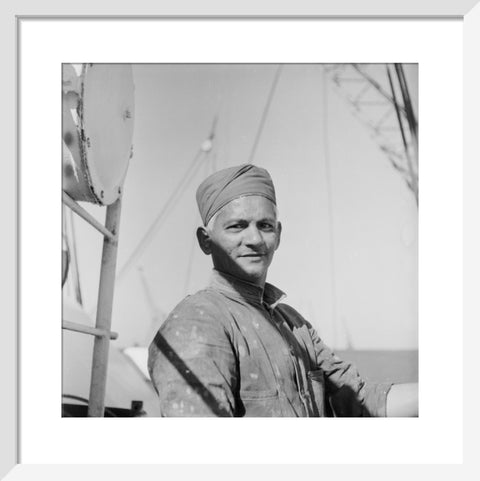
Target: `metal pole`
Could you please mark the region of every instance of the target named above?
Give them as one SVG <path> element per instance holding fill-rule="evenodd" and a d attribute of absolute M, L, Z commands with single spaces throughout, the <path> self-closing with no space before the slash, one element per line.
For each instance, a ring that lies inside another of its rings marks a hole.
<path fill-rule="evenodd" d="M 64 329 L 72 331 L 86 334 L 96 336 L 107 336 L 113 340 L 118 338 L 118 334 L 114 332 L 110 332 L 102 330 L 81 324 L 69 321 L 62 321 L 62 329 Z"/>
<path fill-rule="evenodd" d="M 90 214 L 73 200 L 67 193 L 63 192 L 62 195 L 63 195 L 62 199 L 64 204 L 65 204 L 74 212 L 85 220 L 96 229 L 105 236 L 111 239 L 112 241 L 115 240 L 115 235 L 105 227 L 99 222 Z"/>
<path fill-rule="evenodd" d="M 118 235 L 121 207 L 121 197 L 115 203 L 107 207 L 105 227 L 115 236 L 114 239 L 108 237 L 104 237 L 102 259 L 97 307 L 96 328 L 109 332 L 111 328 L 111 321 L 115 281 L 115 277 L 118 242 Z M 88 414 L 89 417 L 104 417 L 105 394 L 106 388 L 109 347 L 110 340 L 107 336 L 95 337 L 94 344 L 91 377 Z"/>

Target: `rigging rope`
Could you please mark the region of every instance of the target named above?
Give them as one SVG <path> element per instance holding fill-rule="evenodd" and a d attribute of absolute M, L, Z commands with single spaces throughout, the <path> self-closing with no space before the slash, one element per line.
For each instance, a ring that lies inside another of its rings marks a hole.
<path fill-rule="evenodd" d="M 118 273 L 117 277 L 117 281 L 121 280 L 132 266 L 138 259 L 148 245 L 155 234 L 161 225 L 166 215 L 176 199 L 180 197 L 184 192 L 201 164 L 202 163 L 198 161 L 204 152 L 203 150 L 199 149 L 178 185 L 174 190 L 149 228 L 146 233 Z"/>
<path fill-rule="evenodd" d="M 214 138 L 215 130 L 218 118 L 217 114 L 213 121 L 211 132 L 208 138 L 203 142 L 176 188 L 172 193 L 151 225 L 137 246 L 119 271 L 117 277 L 117 281 L 121 280 L 132 266 L 139 258 L 161 226 L 174 202 L 180 198 L 186 190 L 202 164 L 200 157 L 207 157 L 211 150 L 212 142 Z"/>
<path fill-rule="evenodd" d="M 257 131 L 249 158 L 248 163 L 252 163 L 257 149 L 258 145 L 265 123 L 271 104 L 278 82 L 283 65 L 279 65 L 276 71 L 267 99 Z"/>
<path fill-rule="evenodd" d="M 187 268 L 184 287 L 184 292 L 187 296 L 190 282 L 191 275 L 193 264 L 194 257 L 195 253 L 195 248 L 197 244 L 197 240 L 195 232 L 194 232 L 192 237 L 192 241 L 188 260 L 187 264 Z M 211 173 L 215 172 L 214 155 L 207 159 L 204 165 L 206 166 L 204 177 L 207 178 Z M 197 225 L 199 224 L 195 224 L 194 229 Z"/>
<path fill-rule="evenodd" d="M 390 66 L 386 65 L 388 78 L 394 101 L 395 110 L 401 134 L 402 141 L 404 148 L 405 156 L 407 160 L 407 164 L 410 176 L 411 188 L 413 191 L 417 205 L 418 207 L 418 186 L 416 180 L 416 175 L 413 168 L 412 162 L 404 129 L 402 118 L 400 111 L 400 106 L 397 100 L 394 86 L 389 67 Z M 398 76 L 398 69 L 397 74 Z M 408 117 L 407 120 L 408 123 Z"/>
<path fill-rule="evenodd" d="M 323 93 L 324 105 L 323 114 L 324 112 L 323 125 L 324 129 L 323 136 L 324 156 L 325 160 L 327 204 L 329 227 L 329 240 L 331 252 L 330 259 L 330 267 L 332 295 L 332 344 L 335 348 L 337 340 L 337 297 L 336 286 L 335 263 L 334 221 L 333 212 L 333 203 L 332 186 L 329 153 L 329 145 L 328 140 L 329 136 L 328 127 L 328 103 L 327 80 L 327 71 L 323 65 Z"/>

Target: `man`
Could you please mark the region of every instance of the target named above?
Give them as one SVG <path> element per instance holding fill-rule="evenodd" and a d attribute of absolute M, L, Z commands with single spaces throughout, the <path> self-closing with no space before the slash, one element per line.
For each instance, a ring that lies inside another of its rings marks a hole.
<path fill-rule="evenodd" d="M 161 412 L 163 416 L 381 416 L 417 416 L 417 385 L 368 384 L 362 379 L 353 365 L 338 358 L 321 340 L 310 324 L 295 310 L 282 302 L 285 293 L 265 281 L 275 250 L 279 247 L 282 227 L 277 218 L 275 190 L 267 170 L 247 164 L 218 171 L 206 179 L 197 189 L 197 202 L 204 225 L 197 230 L 198 243 L 203 252 L 212 257 L 214 269 L 211 283 L 209 287 L 185 299 L 174 309 L 158 332 L 149 349 L 149 372 L 160 399 Z"/>

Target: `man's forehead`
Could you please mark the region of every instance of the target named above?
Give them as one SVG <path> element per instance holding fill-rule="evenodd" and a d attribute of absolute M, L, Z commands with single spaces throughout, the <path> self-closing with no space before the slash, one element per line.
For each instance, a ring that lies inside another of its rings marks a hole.
<path fill-rule="evenodd" d="M 276 205 L 275 189 L 269 173 L 264 169 L 251 164 L 244 164 L 216 171 L 204 180 L 197 189 L 196 197 L 201 217 L 206 226 L 214 215 L 220 211 L 227 203 L 242 196 L 262 196 L 270 200 Z"/>
<path fill-rule="evenodd" d="M 274 204 L 268 199 L 262 196 L 254 195 L 247 196 L 242 196 L 232 200 L 221 209 L 218 214 L 218 217 L 224 220 L 231 217 L 254 216 L 260 218 L 276 218 L 276 209 Z"/>

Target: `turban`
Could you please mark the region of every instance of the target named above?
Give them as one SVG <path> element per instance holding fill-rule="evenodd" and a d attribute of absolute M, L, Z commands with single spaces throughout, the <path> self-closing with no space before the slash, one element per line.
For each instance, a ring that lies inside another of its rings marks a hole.
<path fill-rule="evenodd" d="M 273 183 L 269 174 L 265 169 L 249 164 L 227 168 L 219 171 L 211 175 L 203 181 L 197 189 L 196 198 L 201 217 L 205 226 L 206 226 L 215 213 L 231 201 L 239 197 L 253 195 L 263 196 L 276 204 L 275 192 Z"/>

